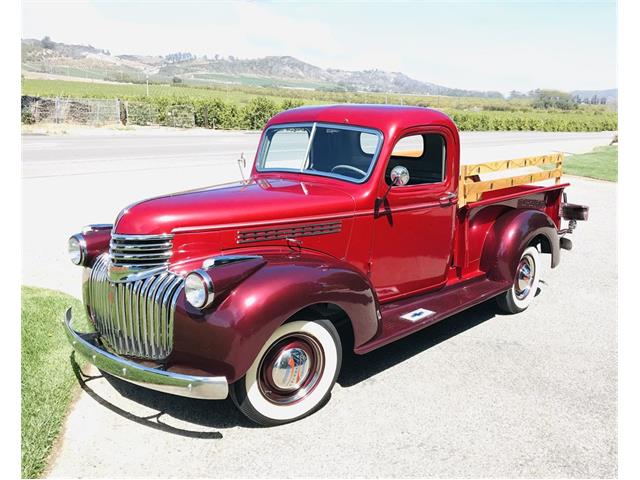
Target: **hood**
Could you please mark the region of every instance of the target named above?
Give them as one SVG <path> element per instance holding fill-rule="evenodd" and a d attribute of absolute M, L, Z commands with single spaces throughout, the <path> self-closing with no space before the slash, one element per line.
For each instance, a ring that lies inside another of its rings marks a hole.
<path fill-rule="evenodd" d="M 276 179 L 251 179 L 247 185 L 241 182 L 180 193 L 149 199 L 125 208 L 118 217 L 114 230 L 118 234 L 146 235 L 170 233 L 193 232 L 267 224 L 282 221 L 303 221 L 308 218 L 327 216 L 338 213 L 347 214 L 353 213 L 355 206 L 353 197 L 345 192 L 325 184 L 306 182 L 275 178 Z"/>

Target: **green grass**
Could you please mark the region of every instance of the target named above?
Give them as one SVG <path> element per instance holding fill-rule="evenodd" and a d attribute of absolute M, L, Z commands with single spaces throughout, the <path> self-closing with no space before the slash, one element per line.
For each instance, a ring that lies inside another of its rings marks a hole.
<path fill-rule="evenodd" d="M 70 296 L 62 293 L 38 288 L 22 287 L 22 315 L 21 334 L 22 338 L 21 387 L 21 442 L 22 446 L 21 459 L 21 472 L 23 478 L 35 478 L 40 476 L 46 467 L 49 454 L 58 435 L 70 404 L 77 390 L 77 382 L 70 364 L 71 349 L 66 339 L 61 322 L 64 311 L 72 305 L 75 317 L 74 325 L 79 328 L 88 326 L 81 302 Z"/>
<path fill-rule="evenodd" d="M 618 175 L 618 145 L 598 147 L 589 153 L 565 157 L 563 164 L 563 170 L 565 174 L 575 175 L 604 180 L 616 182 Z"/>

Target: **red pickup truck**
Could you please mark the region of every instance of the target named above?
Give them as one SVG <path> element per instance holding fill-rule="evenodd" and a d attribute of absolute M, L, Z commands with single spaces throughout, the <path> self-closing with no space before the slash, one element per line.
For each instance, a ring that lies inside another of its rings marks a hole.
<path fill-rule="evenodd" d="M 230 394 L 238 408 L 250 419 L 265 426 L 295 421 L 317 410 L 328 397 L 340 371 L 343 348 L 362 355 L 495 296 L 499 308 L 515 314 L 527 308 L 536 296 L 543 258 L 556 268 L 562 248 L 572 248 L 566 235 L 589 214 L 587 207 L 567 203 L 561 178 L 561 154 L 474 165 L 461 165 L 459 136 L 454 122 L 441 112 L 415 107 L 342 105 L 298 108 L 275 115 L 264 128 L 250 178 L 243 181 L 144 200 L 123 209 L 113 225 L 90 225 L 68 240 L 71 261 L 84 268 L 83 300 L 96 332 L 84 334 L 73 329 L 71 309 L 65 314 L 66 333 L 75 351 L 102 371 L 152 389 L 200 399 L 224 399 Z M 506 178 L 482 179 L 488 171 L 541 165 L 555 167 Z M 546 179 L 551 185 L 531 184 Z"/>

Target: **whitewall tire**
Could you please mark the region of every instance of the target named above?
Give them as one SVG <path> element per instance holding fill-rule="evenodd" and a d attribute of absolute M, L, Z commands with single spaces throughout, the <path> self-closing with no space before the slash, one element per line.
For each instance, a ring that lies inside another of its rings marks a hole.
<path fill-rule="evenodd" d="M 339 374 L 342 358 L 342 349 L 339 334 L 331 322 L 326 320 L 296 321 L 283 324 L 272 334 L 259 353 L 244 377 L 231 385 L 231 395 L 234 402 L 241 412 L 254 422 L 267 426 L 277 425 L 297 420 L 309 415 L 321 407 L 328 398 Z"/>
<path fill-rule="evenodd" d="M 513 285 L 509 290 L 497 298 L 497 302 L 500 308 L 508 313 L 519 313 L 527 309 L 533 300 L 537 292 L 540 280 L 541 268 L 541 254 L 535 246 L 530 246 L 524 250 L 516 269 Z"/>

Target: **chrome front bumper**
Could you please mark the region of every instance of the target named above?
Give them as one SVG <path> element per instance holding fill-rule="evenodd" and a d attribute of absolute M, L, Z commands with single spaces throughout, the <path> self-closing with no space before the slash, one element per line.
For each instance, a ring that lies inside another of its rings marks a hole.
<path fill-rule="evenodd" d="M 75 352 L 86 359 L 100 370 L 124 380 L 147 388 L 163 392 L 192 398 L 205 399 L 225 399 L 228 395 L 228 385 L 227 380 L 224 376 L 214 377 L 194 376 L 171 372 L 147 367 L 113 354 L 101 348 L 94 343 L 95 334 L 83 334 L 75 331 L 71 326 L 72 318 L 72 309 L 68 308 L 63 321 L 67 337 Z"/>

